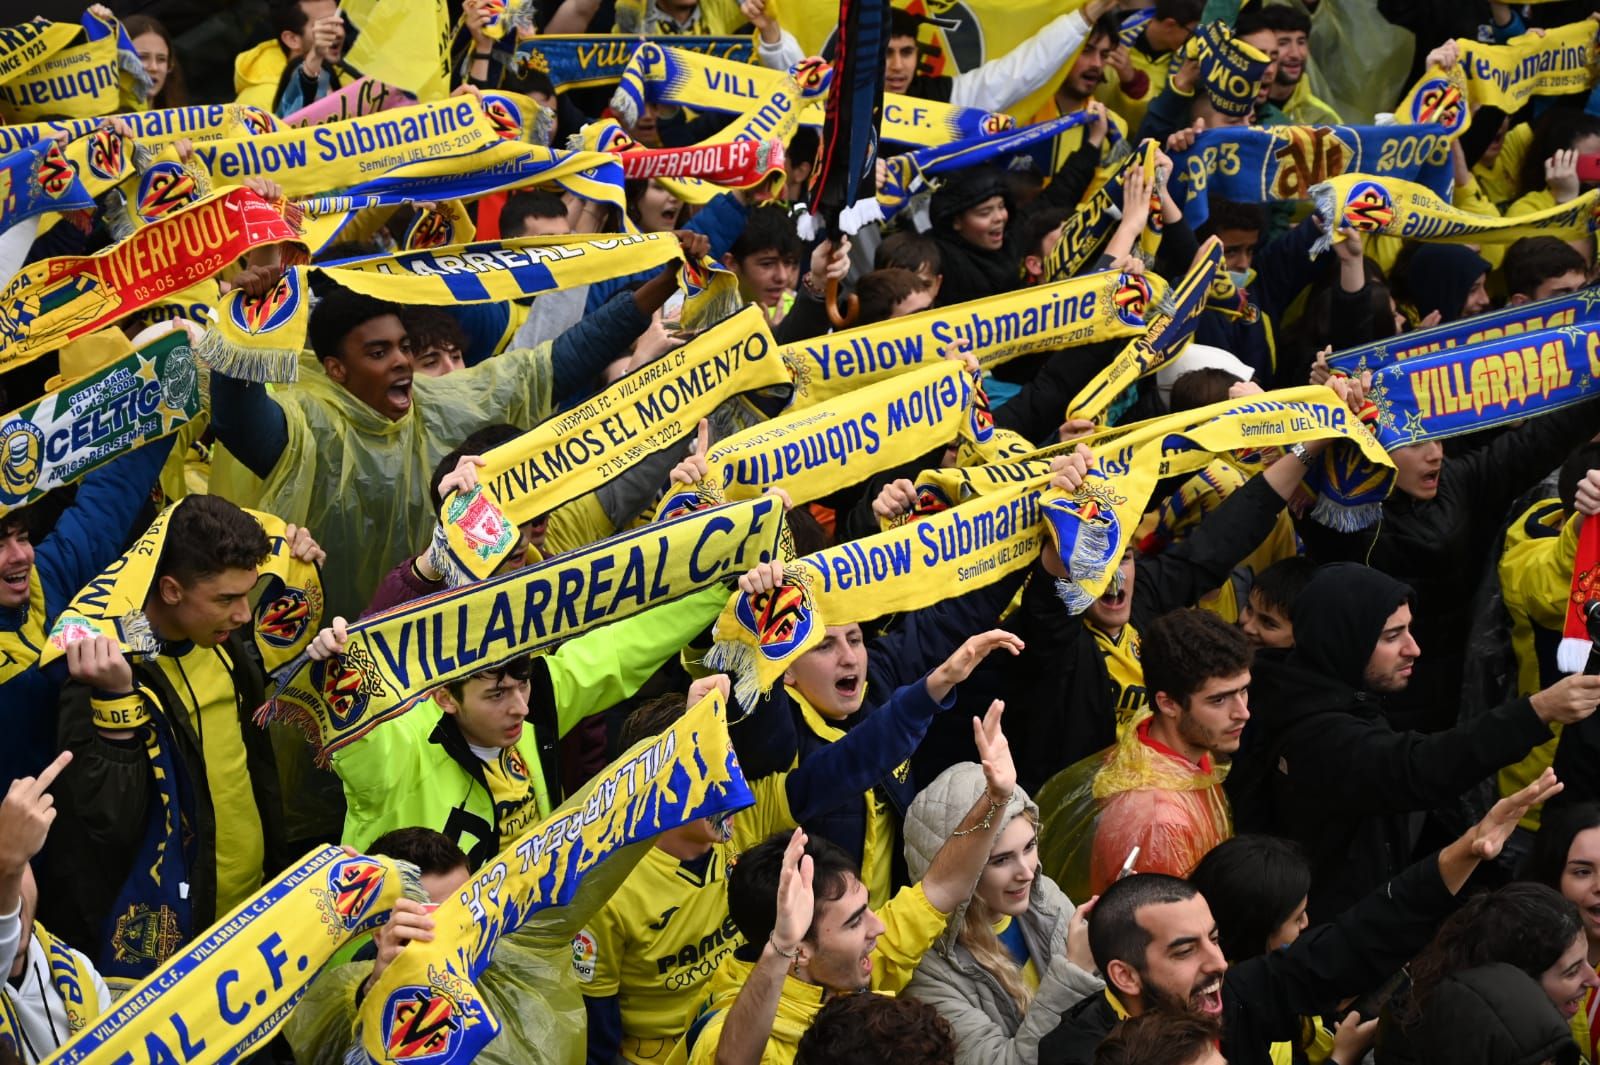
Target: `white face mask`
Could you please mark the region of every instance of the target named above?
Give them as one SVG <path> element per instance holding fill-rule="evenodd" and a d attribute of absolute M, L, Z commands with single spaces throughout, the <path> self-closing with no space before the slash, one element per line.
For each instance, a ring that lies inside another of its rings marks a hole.
<path fill-rule="evenodd" d="M 1248 287 L 1255 277 L 1254 269 L 1241 272 L 1230 270 L 1226 272 L 1236 288 L 1242 290 Z"/>

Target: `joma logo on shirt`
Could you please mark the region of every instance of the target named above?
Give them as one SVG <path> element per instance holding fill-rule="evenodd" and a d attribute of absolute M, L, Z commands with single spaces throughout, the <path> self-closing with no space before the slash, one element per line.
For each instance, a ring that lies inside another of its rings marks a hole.
<path fill-rule="evenodd" d="M 731 917 L 727 917 L 718 929 L 700 938 L 697 943 L 687 943 L 678 952 L 657 958 L 658 974 L 663 976 L 675 968 L 695 966 L 704 958 L 733 943 L 740 934 Z"/>

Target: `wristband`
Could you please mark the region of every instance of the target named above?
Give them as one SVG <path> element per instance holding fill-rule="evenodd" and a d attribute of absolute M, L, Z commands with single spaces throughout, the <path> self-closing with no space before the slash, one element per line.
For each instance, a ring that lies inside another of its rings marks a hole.
<path fill-rule="evenodd" d="M 94 726 L 104 730 L 125 730 L 137 728 L 149 723 L 149 714 L 141 697 L 136 692 L 120 695 L 104 696 L 97 694 L 91 697 L 91 707 Z"/>
<path fill-rule="evenodd" d="M 472 58 L 477 59 L 487 60 L 493 57 L 493 50 L 486 52 L 471 52 Z"/>
<path fill-rule="evenodd" d="M 792 952 L 785 951 L 778 946 L 771 933 L 769 933 L 769 943 L 777 954 L 792 961 L 798 959 L 801 948 L 797 943 Z"/>

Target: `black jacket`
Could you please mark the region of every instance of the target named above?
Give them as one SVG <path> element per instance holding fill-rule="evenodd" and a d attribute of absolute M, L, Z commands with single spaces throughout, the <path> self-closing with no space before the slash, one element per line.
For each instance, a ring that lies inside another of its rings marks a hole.
<path fill-rule="evenodd" d="M 104 739 L 93 724 L 90 688 L 71 680 L 61 688 L 60 747 L 74 751 L 74 758 L 54 786 L 59 815 L 50 837 L 50 857 L 40 891 L 40 919 L 63 938 L 93 956 L 101 949 L 101 930 L 128 875 L 145 833 L 147 818 L 161 818 L 159 793 L 153 785 L 151 762 L 141 737 L 121 742 Z M 174 734 L 176 765 L 195 783 L 191 831 L 197 836 L 196 861 L 188 873 L 194 934 L 216 921 L 216 827 L 200 740 L 192 725 L 188 705 L 157 666 L 137 660 L 133 664 L 135 684 L 156 694 L 158 704 L 150 711 L 162 714 Z M 276 875 L 288 862 L 283 837 L 283 811 L 270 733 L 252 723 L 252 714 L 265 700 L 265 672 L 249 630 L 232 632 L 223 645 L 229 659 L 251 787 L 260 817 L 264 843 L 264 876 Z"/>
<path fill-rule="evenodd" d="M 1023 638 L 1026 646 L 1020 657 L 992 656 L 963 691 L 997 691 L 1007 706 L 1006 724 L 1022 787 L 1034 791 L 1061 769 L 1115 742 L 1116 709 L 1111 680 L 1093 637 L 1081 619 L 1070 616 L 1056 594 L 1053 579 L 1037 567 L 1019 608 L 1003 625 Z M 1264 478 L 1256 476 L 1236 491 L 1185 538 L 1158 554 L 1136 560 L 1130 624 L 1139 631 L 1160 615 L 1195 603 L 1200 597 L 1226 582 L 1230 573 L 1265 539 L 1285 504 Z M 982 710 L 963 703 L 963 717 Z"/>
<path fill-rule="evenodd" d="M 1272 1043 L 1299 1041 L 1302 1017 L 1331 1012 L 1339 1002 L 1375 987 L 1424 947 L 1456 902 L 1440 878 L 1436 856 L 1427 858 L 1402 872 L 1333 922 L 1311 928 L 1286 949 L 1269 952 L 1231 966 L 1224 976 L 1222 1053 L 1230 1065 L 1267 1065 Z M 1038 1065 L 1092 1065 L 1095 1049 L 1117 1020 L 1104 994 L 1083 999 L 1039 1045 Z"/>
<path fill-rule="evenodd" d="M 1494 963 L 1451 975 L 1438 985 L 1420 1022 L 1414 1039 L 1419 1065 L 1542 1065 L 1546 1062 L 1571 1065 L 1579 1060 L 1579 1052 L 1565 1020 L 1535 980 L 1511 964 Z"/>
<path fill-rule="evenodd" d="M 1600 409 L 1592 399 L 1530 421 L 1471 452 L 1446 459 L 1435 499 L 1419 501 L 1397 491 L 1383 506 L 1382 520 L 1361 533 L 1340 534 L 1309 521 L 1298 525 L 1313 556 L 1320 562 L 1347 560 L 1363 562 L 1409 585 L 1416 593 L 1413 631 L 1423 651 L 1408 689 L 1386 702 L 1398 722 L 1433 731 L 1454 724 L 1468 631 L 1474 577 L 1482 572 L 1512 503 L 1600 428 Z"/>
<path fill-rule="evenodd" d="M 1325 568 L 1302 593 L 1294 611 L 1296 650 L 1286 658 L 1258 657 L 1252 675 L 1249 751 L 1238 759 L 1227 783 L 1238 831 L 1267 831 L 1298 840 L 1307 851 L 1313 874 L 1309 913 L 1314 921 L 1330 920 L 1409 862 L 1417 835 L 1412 817 L 1446 802 L 1551 736 L 1527 699 L 1518 699 L 1436 735 L 1396 731 L 1385 717 L 1382 700 L 1363 689 L 1363 671 L 1385 620 L 1405 597 L 1404 587 L 1368 568 L 1348 564 Z"/>

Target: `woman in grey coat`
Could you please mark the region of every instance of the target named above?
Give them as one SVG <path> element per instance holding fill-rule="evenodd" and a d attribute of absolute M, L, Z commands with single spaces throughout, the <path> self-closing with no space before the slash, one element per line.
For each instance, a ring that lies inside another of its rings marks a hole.
<path fill-rule="evenodd" d="M 1000 816 L 1003 825 L 972 899 L 951 916 L 945 932 L 924 957 L 905 993 L 932 1004 L 953 1028 L 957 1041 L 957 1065 L 1038 1065 L 1038 1041 L 1057 1026 L 1063 1013 L 1082 998 L 1103 992 L 1103 981 L 1094 973 L 1087 932 L 1088 903 L 1077 908 L 1040 869 L 1037 853 L 1038 808 L 1019 787 Z M 938 850 L 985 789 L 984 773 L 976 762 L 953 765 L 919 793 L 907 811 L 904 823 L 905 857 L 913 880 L 923 875 Z"/>

